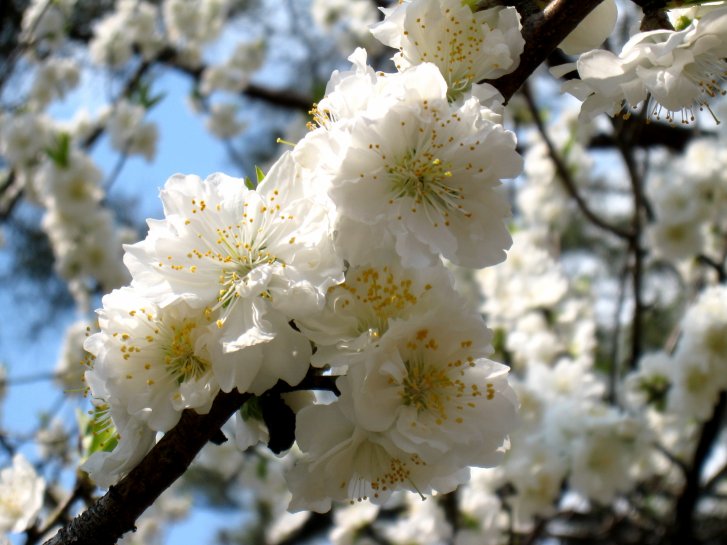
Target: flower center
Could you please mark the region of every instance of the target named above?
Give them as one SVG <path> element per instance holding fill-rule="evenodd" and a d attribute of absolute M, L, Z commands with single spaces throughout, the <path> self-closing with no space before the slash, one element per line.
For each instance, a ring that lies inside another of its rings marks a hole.
<path fill-rule="evenodd" d="M 218 280 L 220 288 L 215 309 L 221 307 L 228 310 L 233 301 L 241 296 L 241 292 L 248 284 L 250 272 L 263 265 L 271 265 L 277 262 L 286 265 L 268 251 L 265 241 L 253 240 L 248 242 L 244 241 L 244 226 L 240 225 L 238 230 L 231 227 L 217 229 L 217 245 L 225 251 L 219 255 L 218 259 L 224 266 L 221 271 Z M 266 296 L 267 292 L 263 291 L 261 295 Z"/>
<path fill-rule="evenodd" d="M 408 152 L 395 163 L 386 167 L 389 178 L 393 199 L 389 202 L 404 198 L 413 200 L 412 212 L 416 212 L 418 205 L 423 205 L 426 210 L 437 210 L 445 219 L 445 223 L 448 224 L 447 218 L 450 210 L 463 210 L 460 202 L 464 199 L 461 188 L 452 187 L 449 183 L 453 175 L 448 164 L 443 162 L 428 150 L 419 150 L 413 149 Z"/>
<path fill-rule="evenodd" d="M 446 370 L 427 365 L 420 359 L 413 359 L 405 362 L 407 374 L 401 384 L 400 394 L 404 405 L 416 407 L 417 412 L 432 411 L 438 415 L 438 423 L 447 418 L 446 409 L 446 404 L 450 397 L 448 391 L 454 384 L 447 374 Z"/>
<path fill-rule="evenodd" d="M 356 270 L 350 276 L 345 283 L 331 288 L 332 294 L 343 289 L 364 306 L 357 309 L 360 313 L 359 317 L 360 333 L 372 329 L 378 334 L 383 334 L 388 328 L 388 324 L 391 319 L 400 316 L 405 315 L 432 286 L 427 284 L 418 289 L 412 280 L 392 271 L 387 265 L 379 269 L 370 267 Z"/>
<path fill-rule="evenodd" d="M 187 320 L 178 326 L 173 325 L 171 328 L 173 335 L 169 346 L 165 348 L 165 364 L 170 375 L 176 379 L 179 384 L 191 380 L 198 380 L 207 373 L 210 368 L 210 363 L 204 359 L 195 354 L 194 347 L 194 343 L 191 334 L 196 326 L 195 322 Z"/>

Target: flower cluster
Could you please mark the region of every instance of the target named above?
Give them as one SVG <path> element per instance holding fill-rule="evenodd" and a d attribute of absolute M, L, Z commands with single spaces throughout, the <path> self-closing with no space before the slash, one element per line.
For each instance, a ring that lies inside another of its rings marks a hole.
<path fill-rule="evenodd" d="M 517 176 L 522 167 L 514 136 L 501 126 L 495 89 L 479 87 L 467 92 L 461 81 L 448 81 L 435 63 L 401 65 L 398 74 L 377 73 L 367 65 L 363 49 L 352 55 L 352 70 L 334 73 L 314 114 L 312 129 L 292 150 L 281 157 L 258 184 L 217 173 L 204 180 L 192 175 L 174 175 L 161 191 L 165 219 L 149 221 L 149 233 L 144 241 L 126 246 L 125 263 L 132 277 L 131 285 L 104 296 L 97 332 L 84 345 L 93 357 L 85 378 L 101 418 L 109 418 L 119 431 L 115 450 L 94 452 L 84 466 L 98 483 L 108 485 L 130 470 L 153 444 L 156 432 L 166 432 L 177 423 L 184 408 L 206 413 L 218 392 L 236 390 L 262 396 L 281 381 L 295 388 L 310 372 L 335 384 L 336 398 L 312 397 L 296 407 L 296 440 L 302 456 L 288 474 L 293 509 L 329 510 L 332 500 L 369 498 L 380 504 L 396 490 L 450 491 L 466 478 L 468 466 L 490 466 L 501 460 L 516 416 L 517 400 L 507 378 L 508 367 L 489 360 L 491 335 L 478 312 L 458 295 L 441 258 L 466 267 L 482 267 L 502 261 L 511 242 L 505 223 L 510 210 L 498 187 L 502 179 Z M 237 442 L 241 447 L 273 435 L 250 409 L 238 417 Z M 456 61 L 464 65 L 489 55 L 515 57 L 490 22 L 491 37 Z M 473 15 L 468 7 L 448 17 L 442 24 L 468 24 Z M 510 16 L 501 18 L 510 37 L 518 31 Z"/>
<path fill-rule="evenodd" d="M 26 462 L 28 434 L 16 439 L 8 421 L 0 479 L 0 545 L 10 542 L 4 532 L 25 532 L 30 543 L 65 516 L 62 484 L 77 461 L 96 484 L 108 488 L 129 473 L 168 432 L 167 440 L 184 433 L 184 410 L 205 414 L 233 399 L 245 400 L 218 432 L 190 466 L 183 486 L 204 482 L 203 492 L 244 509 L 246 531 L 273 544 L 327 535 L 331 544 L 482 545 L 618 534 L 639 542 L 673 540 L 710 542 L 727 526 L 725 431 L 718 428 L 727 404 L 727 157 L 724 130 L 652 125 L 653 119 L 690 124 L 700 108 L 724 117 L 727 1 L 688 0 L 668 14 L 675 29 L 638 32 L 616 53 L 591 48 L 616 40 L 617 0 L 603 0 L 558 47 L 580 59 L 562 69 L 580 74 L 563 87 L 583 103 L 548 96 L 541 116 L 536 101 L 554 89 L 538 71 L 526 92 L 503 98 L 489 82 L 508 90 L 525 48 L 519 20 L 533 33 L 564 30 L 563 3 L 534 2 L 543 14 L 472 0 L 399 0 L 378 12 L 370 0 L 322 0 L 276 4 L 276 11 L 230 0 L 116 0 L 86 14 L 75 0 L 30 0 L 17 30 L 17 46 L 0 81 L 0 215 L 12 222 L 33 209 L 50 244 L 57 273 L 67 283 L 83 316 L 68 327 L 53 379 L 69 393 L 80 393 L 35 429 L 36 457 Z M 243 170 L 264 144 L 248 142 L 284 117 L 242 115 L 248 97 L 275 106 L 319 101 L 283 142 L 292 148 L 248 178 L 175 174 L 161 188 L 162 218 L 150 221 L 142 241 L 117 224 L 134 221 L 109 191 L 128 157 L 153 161 L 157 149 L 161 68 L 192 81 L 188 104 Z M 166 522 L 184 515 L 190 503 L 172 489 L 120 544 L 158 543 Z M 107 101 L 65 123 L 54 119 L 97 74 L 109 75 Z M 11 364 L 0 368 L 0 396 L 26 378 Z M 349 54 L 358 46 L 318 94 L 337 49 Z M 111 173 L 96 164 L 108 147 L 121 157 Z M 76 411 L 73 429 L 64 417 L 69 404 L 90 402 L 91 411 Z M 392 72 L 377 71 L 385 46 L 394 47 Z M 647 12 L 642 25 L 668 27 L 667 17 Z M 0 237 L 13 250 L 21 237 L 9 228 Z M 629 28 L 634 10 L 622 9 L 620 28 Z M 518 128 L 518 138 L 504 128 L 506 114 Z M 288 71 L 299 79 L 274 89 Z M 602 112 L 621 117 L 607 124 Z"/>
<path fill-rule="evenodd" d="M 721 83 L 727 70 L 727 49 L 723 37 L 727 23 L 727 9 L 721 8 L 710 12 L 680 31 L 656 30 L 635 34 L 624 46 L 619 56 L 601 49 L 589 51 L 580 56 L 575 66 L 581 79 L 566 83 L 564 89 L 583 101 L 581 115 L 587 120 L 604 111 L 614 116 L 625 108 L 635 108 L 652 98 L 654 103 L 648 106 L 648 114 L 659 120 L 662 116 L 670 123 L 679 122 L 687 124 L 695 120 L 695 110 L 709 109 L 708 99 L 724 94 Z"/>

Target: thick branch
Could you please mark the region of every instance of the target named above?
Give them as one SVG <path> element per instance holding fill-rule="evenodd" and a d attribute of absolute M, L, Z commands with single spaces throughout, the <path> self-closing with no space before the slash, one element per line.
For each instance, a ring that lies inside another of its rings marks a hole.
<path fill-rule="evenodd" d="M 525 47 L 520 59 L 520 64 L 516 70 L 496 80 L 486 82 L 496 86 L 507 102 L 535 70 L 557 47 L 563 40 L 602 0 L 554 0 L 543 11 L 526 18 L 523 23 L 522 33 L 525 40 Z"/>
<path fill-rule="evenodd" d="M 700 480 L 705 463 L 721 428 L 723 416 L 727 407 L 727 392 L 723 391 L 720 395 L 711 419 L 704 424 L 695 452 L 693 462 L 687 475 L 685 484 L 681 494 L 678 499 L 675 512 L 675 530 L 671 540 L 674 545 L 685 545 L 695 543 L 694 526 L 694 511 L 700 496 Z"/>
<path fill-rule="evenodd" d="M 132 471 L 117 484 L 111 487 L 106 495 L 55 535 L 44 545 L 113 545 L 126 532 L 135 530 L 135 521 L 167 488 L 183 474 L 201 449 L 248 398 L 251 394 L 241 394 L 234 390 L 229 393 L 219 393 L 208 414 L 201 415 L 189 410 L 184 411 L 178 425 L 167 433 L 162 439 Z"/>
<path fill-rule="evenodd" d="M 631 144 L 634 148 L 647 148 L 663 146 L 675 152 L 682 152 L 690 142 L 694 136 L 694 131 L 693 127 L 685 128 L 681 126 L 671 126 L 659 123 L 642 124 L 639 133 L 639 138 L 632 141 Z M 588 144 L 588 148 L 610 148 L 617 147 L 618 143 L 612 134 L 599 133 L 592 137 Z M 705 131 L 701 135 L 711 137 L 715 136 L 713 132 Z"/>

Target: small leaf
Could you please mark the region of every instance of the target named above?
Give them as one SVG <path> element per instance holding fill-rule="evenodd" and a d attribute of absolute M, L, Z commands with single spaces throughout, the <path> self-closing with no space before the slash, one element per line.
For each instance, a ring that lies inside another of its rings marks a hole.
<path fill-rule="evenodd" d="M 68 168 L 70 161 L 71 139 L 71 135 L 65 132 L 61 132 L 56 137 L 53 147 L 46 148 L 45 151 L 49 158 L 60 168 Z"/>

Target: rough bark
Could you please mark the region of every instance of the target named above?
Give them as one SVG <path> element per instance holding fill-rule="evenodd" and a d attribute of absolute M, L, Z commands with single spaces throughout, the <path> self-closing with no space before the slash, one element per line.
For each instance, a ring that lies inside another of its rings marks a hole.
<path fill-rule="evenodd" d="M 560 42 L 603 0 L 554 0 L 541 12 L 537 12 L 524 19 L 522 33 L 525 40 L 525 47 L 520 59 L 520 64 L 516 70 L 496 80 L 486 81 L 498 89 L 507 102 L 529 77 L 548 57 L 557 47 Z"/>
<path fill-rule="evenodd" d="M 178 425 L 167 433 L 162 439 L 135 468 L 92 506 L 73 520 L 67 527 L 61 528 L 55 536 L 47 541 L 46 545 L 74 544 L 79 545 L 113 545 L 124 533 L 135 530 L 135 521 L 168 487 L 182 475 L 205 444 L 219 432 L 221 426 L 228 420 L 250 395 L 233 391 L 229 393 L 220 393 L 215 400 L 209 413 L 202 416 L 190 410 L 184 411 Z"/>

